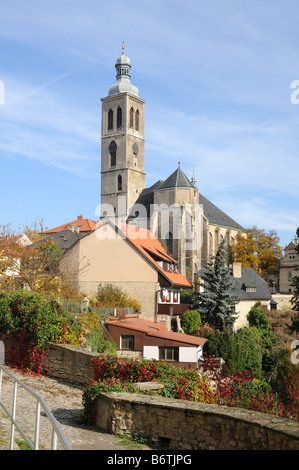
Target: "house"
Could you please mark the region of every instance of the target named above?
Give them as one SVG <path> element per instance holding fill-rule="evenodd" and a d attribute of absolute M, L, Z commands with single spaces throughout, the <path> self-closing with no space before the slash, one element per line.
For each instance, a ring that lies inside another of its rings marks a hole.
<path fill-rule="evenodd" d="M 91 231 L 83 236 L 78 235 L 71 246 L 70 245 L 63 255 L 60 264 L 60 268 L 63 273 L 72 272 L 72 282 L 78 291 L 89 297 L 95 297 L 100 286 L 111 284 L 122 289 L 130 296 L 138 300 L 141 305 L 141 317 L 157 322 L 159 318 L 167 318 L 169 328 L 179 329 L 181 315 L 188 309 L 188 305 L 180 304 L 180 289 L 193 287 L 189 281 L 181 275 L 177 268 L 177 261 L 170 257 L 160 243 L 148 230 L 132 225 L 123 225 L 122 230 L 107 219 L 98 224 L 95 230 Z M 65 234 L 61 238 L 59 233 L 55 235 L 62 244 Z"/>
<path fill-rule="evenodd" d="M 46 230 L 42 232 L 42 235 L 48 235 L 63 232 L 61 231 L 66 230 L 68 229 L 72 231 L 75 231 L 82 234 L 86 234 L 91 232 L 92 231 L 96 228 L 97 222 L 87 218 L 85 219 L 84 220 L 83 215 L 79 215 L 76 219 L 70 222 L 61 225 L 51 229 Z"/>
<path fill-rule="evenodd" d="M 298 276 L 299 274 L 298 268 L 299 264 L 299 259 L 298 248 L 299 238 L 297 235 L 285 248 L 283 257 L 280 261 L 279 272 L 279 290 L 280 294 L 293 294 L 294 288 L 290 285 L 290 281 L 294 276 Z"/>
<path fill-rule="evenodd" d="M 17 235 L 7 235 L 0 238 L 0 257 L 2 274 L 7 278 L 11 278 L 18 280 L 21 262 L 22 250 L 24 247 L 32 245 L 32 242 L 26 234 L 21 234 Z"/>
<path fill-rule="evenodd" d="M 183 368 L 187 368 L 198 369 L 199 363 L 203 358 L 203 347 L 207 339 L 175 332 L 166 331 L 166 321 L 155 322 L 135 316 L 125 315 L 123 317 L 107 320 L 106 325 L 111 339 L 117 344 L 119 352 L 122 355 L 147 359 L 151 359 L 170 362 L 173 365 Z"/>
<path fill-rule="evenodd" d="M 271 306 L 272 298 L 269 287 L 266 281 L 251 268 L 244 268 L 241 263 L 233 263 L 232 267 L 229 269 L 229 273 L 233 279 L 233 284 L 230 290 L 230 294 L 238 297 L 239 301 L 235 306 L 235 313 L 238 315 L 234 323 L 234 329 L 235 331 L 241 328 L 248 326 L 247 316 L 252 307 L 258 302 L 270 310 Z M 200 286 L 200 279 L 201 269 L 197 274 L 197 279 L 196 284 Z M 205 289 L 201 285 L 200 289 Z"/>
<path fill-rule="evenodd" d="M 246 268 L 242 267 L 241 263 L 233 263 L 233 268 L 229 271 L 233 278 L 233 285 L 231 289 L 231 294 L 235 295 L 241 300 L 235 305 L 235 310 L 238 315 L 234 325 L 235 330 L 248 326 L 247 316 L 252 307 L 258 302 L 259 302 L 269 310 L 271 309 L 272 296 L 267 282 L 251 268 Z"/>

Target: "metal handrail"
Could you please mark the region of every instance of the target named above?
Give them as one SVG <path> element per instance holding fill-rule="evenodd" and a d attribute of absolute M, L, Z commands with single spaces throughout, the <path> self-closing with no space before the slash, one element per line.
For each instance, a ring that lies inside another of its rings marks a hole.
<path fill-rule="evenodd" d="M 0 405 L 6 414 L 10 419 L 11 423 L 10 444 L 10 450 L 13 450 L 14 444 L 14 437 L 15 429 L 16 427 L 31 449 L 35 450 L 39 450 L 40 425 L 41 407 L 52 425 L 52 431 L 51 450 L 57 450 L 58 439 L 64 450 L 72 450 L 72 449 L 54 416 L 44 401 L 39 395 L 8 371 L 0 364 Z M 16 419 L 17 397 L 18 388 L 19 386 L 36 398 L 37 402 L 35 421 L 35 437 L 34 444 L 26 434 Z M 9 376 L 14 382 L 13 399 L 12 412 L 10 412 L 1 400 L 2 384 L 3 372 Z"/>

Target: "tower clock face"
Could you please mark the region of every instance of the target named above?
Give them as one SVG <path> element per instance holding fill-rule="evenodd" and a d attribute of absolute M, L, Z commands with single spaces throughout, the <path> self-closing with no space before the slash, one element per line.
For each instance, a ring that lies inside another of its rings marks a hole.
<path fill-rule="evenodd" d="M 138 155 L 138 151 L 139 151 L 137 143 L 135 142 L 132 147 L 133 153 L 136 157 Z"/>

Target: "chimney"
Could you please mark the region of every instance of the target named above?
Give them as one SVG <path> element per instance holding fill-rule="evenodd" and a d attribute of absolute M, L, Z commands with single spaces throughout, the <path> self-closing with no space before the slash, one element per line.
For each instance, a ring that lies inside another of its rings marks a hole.
<path fill-rule="evenodd" d="M 167 330 L 167 324 L 166 320 L 160 320 L 159 323 L 159 331 L 164 332 L 168 331 Z"/>
<path fill-rule="evenodd" d="M 242 276 L 242 263 L 237 262 L 239 263 L 234 262 L 233 265 L 233 277 L 236 278 L 241 278 Z"/>
<path fill-rule="evenodd" d="M 82 220 L 83 219 L 83 215 L 79 215 L 78 217 L 77 215 L 77 220 Z"/>

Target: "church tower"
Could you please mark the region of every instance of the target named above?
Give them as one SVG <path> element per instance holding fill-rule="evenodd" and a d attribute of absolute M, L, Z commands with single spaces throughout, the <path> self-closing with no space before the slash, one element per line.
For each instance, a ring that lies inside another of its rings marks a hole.
<path fill-rule="evenodd" d="M 131 65 L 130 60 L 124 53 L 124 46 L 121 56 L 117 58 L 115 66 L 116 70 L 116 83 L 111 86 L 107 97 L 101 99 L 102 103 L 101 157 L 101 216 L 107 215 L 116 217 L 116 222 L 125 221 L 129 213 L 129 210 L 145 187 L 144 158 L 144 107 L 145 101 L 138 96 L 138 89 L 130 81 L 130 73 Z"/>

